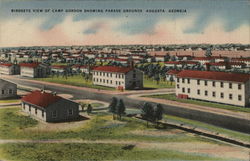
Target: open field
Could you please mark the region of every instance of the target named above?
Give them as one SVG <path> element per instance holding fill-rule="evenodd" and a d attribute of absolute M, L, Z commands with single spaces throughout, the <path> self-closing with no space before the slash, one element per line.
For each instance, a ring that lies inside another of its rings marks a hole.
<path fill-rule="evenodd" d="M 6 100 L 0 100 L 0 103 L 17 103 L 21 100 L 19 99 L 10 99 Z"/>
<path fill-rule="evenodd" d="M 40 144 L 30 143 L 26 144 L 20 143 L 22 144 L 8 144 L 0 145 L 0 156 L 9 159 L 13 160 L 30 161 L 37 161 L 46 160 L 55 161 L 62 160 L 60 161 L 77 160 L 156 160 L 154 159 L 161 160 L 170 160 L 174 159 L 179 160 L 218 160 L 219 158 L 208 156 L 210 155 L 205 155 L 193 153 L 188 153 L 180 152 L 172 150 L 156 150 L 144 149 L 135 147 L 131 149 L 124 149 L 125 145 L 103 144 L 80 144 L 76 143 L 72 144 L 65 144 L 61 143 L 51 144 Z"/>
<path fill-rule="evenodd" d="M 217 133 L 228 137 L 238 139 L 236 140 L 241 140 L 241 141 L 250 143 L 250 135 L 243 133 L 222 128 L 208 124 L 201 122 L 187 119 L 179 117 L 167 115 L 164 115 L 163 119 L 166 121 L 169 121 L 181 124 L 188 125 L 192 127 L 198 128 L 213 132 L 213 133 Z"/>
<path fill-rule="evenodd" d="M 96 89 L 109 90 L 114 90 L 116 89 L 102 86 L 93 85 L 91 80 L 87 81 L 81 76 L 80 75 L 76 75 L 74 76 L 68 77 L 67 79 L 61 76 L 57 77 L 57 76 L 45 78 L 37 78 L 36 80 L 44 81 L 49 82 L 63 84 L 76 86 L 92 88 Z"/>
<path fill-rule="evenodd" d="M 0 157 L 9 160 L 30 160 L 34 161 L 44 157 L 44 160 L 115 160 L 187 160 L 247 160 L 248 153 L 246 148 L 234 146 L 228 144 L 192 134 L 175 128 L 165 127 L 155 128 L 155 125 L 151 124 L 147 127 L 145 121 L 139 120 L 134 118 L 124 117 L 120 120 L 113 120 L 111 115 L 103 110 L 90 115 L 82 114 L 86 119 L 81 121 L 60 123 L 46 123 L 37 121 L 22 113 L 19 108 L 0 108 L 0 139 L 12 139 L 17 142 L 11 143 L 4 143 L 0 144 Z M 184 119 L 167 116 L 167 120 L 184 122 L 200 126 L 204 125 Z M 59 142 L 53 143 L 36 143 L 40 140 L 56 140 Z M 17 141 L 21 139 L 32 139 L 34 143 L 22 143 Z M 69 140 L 76 140 L 73 143 Z M 101 106 L 96 106 L 97 109 Z M 124 147 L 131 147 L 127 149 Z"/>
<path fill-rule="evenodd" d="M 114 88 L 101 86 L 93 85 L 91 80 L 87 81 L 81 76 L 80 75 L 77 75 L 69 77 L 67 79 L 61 76 L 57 77 L 57 76 L 45 78 L 37 78 L 36 80 L 44 81 L 49 82 L 63 84 L 76 86 L 92 88 L 96 89 L 109 90 L 117 90 Z M 144 87 L 147 88 L 174 88 L 174 83 L 171 84 L 171 82 L 164 81 L 160 81 L 158 85 L 157 82 L 152 80 L 153 79 L 144 79 Z"/>
<path fill-rule="evenodd" d="M 143 96 L 146 97 L 157 98 L 161 99 L 165 99 L 169 100 L 174 101 L 185 103 L 194 104 L 204 106 L 210 107 L 217 108 L 225 109 L 233 111 L 245 112 L 250 113 L 250 108 L 248 107 L 242 107 L 230 105 L 221 104 L 217 103 L 202 101 L 197 100 L 185 99 L 180 99 L 175 96 L 175 94 L 159 94 L 161 95 L 157 95 Z"/>
<path fill-rule="evenodd" d="M 157 82 L 152 80 L 153 79 L 144 79 L 144 88 L 173 88 L 175 87 L 175 83 L 174 82 L 172 83 L 168 81 L 160 81 L 158 85 Z"/>

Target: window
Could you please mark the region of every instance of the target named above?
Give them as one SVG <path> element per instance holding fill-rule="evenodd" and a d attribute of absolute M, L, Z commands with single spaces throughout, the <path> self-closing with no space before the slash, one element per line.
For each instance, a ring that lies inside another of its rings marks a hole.
<path fill-rule="evenodd" d="M 229 94 L 229 99 L 232 100 L 233 96 L 232 94 Z"/>
<path fill-rule="evenodd" d="M 112 77 L 112 73 L 110 73 L 110 77 Z"/>
<path fill-rule="evenodd" d="M 42 117 L 44 117 L 44 111 L 42 111 Z"/>
<path fill-rule="evenodd" d="M 52 118 L 56 118 L 57 116 L 57 111 L 53 111 L 52 114 Z"/>
<path fill-rule="evenodd" d="M 224 93 L 222 93 L 220 94 L 221 98 L 224 98 Z"/>
<path fill-rule="evenodd" d="M 177 78 L 177 82 L 179 83 L 179 78 Z"/>
<path fill-rule="evenodd" d="M 209 95 L 208 94 L 208 91 L 206 89 L 205 91 L 205 96 Z"/>
<path fill-rule="evenodd" d="M 134 72 L 133 77 L 134 78 L 136 78 L 136 74 Z"/>
<path fill-rule="evenodd" d="M 200 80 L 197 80 L 197 85 L 200 85 Z"/>
<path fill-rule="evenodd" d="M 215 97 L 216 97 L 216 92 L 212 92 L 212 96 Z"/>
<path fill-rule="evenodd" d="M 238 95 L 238 100 L 241 101 L 242 100 L 242 96 L 240 95 Z"/>
<path fill-rule="evenodd" d="M 35 114 L 37 114 L 37 108 L 35 108 Z"/>
<path fill-rule="evenodd" d="M 107 80 L 107 83 L 109 83 L 109 80 Z"/>
<path fill-rule="evenodd" d="M 188 77 L 187 81 L 189 85 L 190 83 L 190 79 Z"/>
<path fill-rule="evenodd" d="M 29 113 L 31 110 L 31 106 L 29 104 Z"/>
<path fill-rule="evenodd" d="M 182 92 L 185 93 L 185 88 L 182 88 Z"/>
<path fill-rule="evenodd" d="M 198 88 L 197 93 L 199 96 L 200 94 L 200 90 Z"/>
<path fill-rule="evenodd" d="M 177 84 L 177 88 L 179 89 L 179 84 Z"/>
<path fill-rule="evenodd" d="M 11 89 L 9 89 L 9 94 L 12 94 L 13 92 L 13 90 Z"/>
<path fill-rule="evenodd" d="M 207 80 L 205 80 L 204 83 L 205 86 L 207 86 Z"/>
<path fill-rule="evenodd" d="M 68 112 L 69 117 L 71 115 L 73 115 L 73 109 L 69 109 Z"/>
<path fill-rule="evenodd" d="M 188 93 L 190 93 L 190 88 L 188 88 Z"/>
<path fill-rule="evenodd" d="M 2 90 L 2 94 L 4 94 L 4 90 Z"/>
<path fill-rule="evenodd" d="M 241 84 L 238 84 L 238 88 L 239 90 L 242 89 Z"/>
<path fill-rule="evenodd" d="M 213 80 L 212 85 L 214 88 L 216 85 L 216 84 Z"/>
<path fill-rule="evenodd" d="M 95 81 L 95 78 L 92 80 Z"/>
<path fill-rule="evenodd" d="M 110 84 L 112 84 L 112 80 L 110 80 Z"/>
<path fill-rule="evenodd" d="M 221 89 L 222 88 L 224 87 L 224 83 L 222 81 L 220 84 Z"/>
<path fill-rule="evenodd" d="M 229 88 L 232 89 L 232 83 L 229 83 Z"/>
<path fill-rule="evenodd" d="M 182 83 L 185 83 L 185 78 L 182 78 Z"/>
<path fill-rule="evenodd" d="M 23 102 L 22 107 L 23 105 L 23 109 L 25 109 L 25 104 Z"/>

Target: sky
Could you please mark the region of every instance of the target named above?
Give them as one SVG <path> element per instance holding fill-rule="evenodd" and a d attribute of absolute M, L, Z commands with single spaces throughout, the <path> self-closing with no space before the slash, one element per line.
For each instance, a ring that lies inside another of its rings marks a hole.
<path fill-rule="evenodd" d="M 233 43 L 250 44 L 250 0 L 187 0 L 183 1 L 179 0 L 96 0 L 56 0 L 0 0 L 0 47 L 39 46 L 60 46 L 83 45 L 113 45 L 144 44 L 146 45 L 159 44 L 165 45 L 170 44 L 199 44 L 203 43 L 218 44 Z M 126 9 L 134 10 L 134 8 L 143 12 L 122 12 Z M 86 12 L 83 10 L 91 10 L 103 9 L 103 12 Z M 83 12 L 65 12 L 70 9 L 77 9 Z M 184 12 L 168 12 L 172 9 L 180 9 Z M 121 12 L 109 12 L 105 10 L 120 9 Z M 145 12 L 148 10 L 164 10 L 164 12 Z M 34 9 L 39 9 L 44 12 L 34 12 Z M 25 9 L 31 12 L 17 12 Z M 63 12 L 54 12 L 60 10 Z"/>

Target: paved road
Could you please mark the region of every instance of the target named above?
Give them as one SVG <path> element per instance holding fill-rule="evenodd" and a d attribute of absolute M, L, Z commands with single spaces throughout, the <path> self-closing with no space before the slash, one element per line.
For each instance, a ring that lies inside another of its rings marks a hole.
<path fill-rule="evenodd" d="M 34 80 L 20 78 L 13 76 L 9 76 L 1 75 L 2 78 L 7 79 L 21 85 L 32 87 L 40 89 L 44 87 L 48 90 L 55 91 L 58 93 L 64 93 L 73 95 L 73 99 L 94 99 L 102 101 L 110 102 L 110 99 L 115 96 L 119 98 L 122 98 L 127 106 L 136 108 L 140 108 L 145 101 L 153 103 L 161 103 L 164 109 L 168 114 L 186 118 L 200 121 L 230 129 L 248 133 L 250 133 L 250 120 L 248 116 L 243 113 L 236 113 L 228 111 L 226 114 L 223 110 L 217 109 L 217 111 L 214 111 L 214 108 L 201 109 L 201 108 L 194 105 L 188 105 L 184 106 L 184 104 L 175 103 L 171 102 L 164 102 L 163 100 L 148 98 L 142 98 L 130 96 L 133 94 L 134 96 L 142 94 L 155 94 L 162 93 L 173 92 L 173 89 L 144 90 L 123 92 L 92 89 L 83 87 L 76 87 L 67 85 L 63 85 L 54 83 L 43 82 Z"/>

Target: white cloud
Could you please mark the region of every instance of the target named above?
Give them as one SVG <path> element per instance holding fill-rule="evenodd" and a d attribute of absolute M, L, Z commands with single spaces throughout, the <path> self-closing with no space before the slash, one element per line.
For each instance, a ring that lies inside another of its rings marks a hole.
<path fill-rule="evenodd" d="M 43 19 L 35 19 L 31 20 L 17 19 L 12 19 L 1 22 L 0 35 L 1 33 L 0 46 L 38 46 L 61 45 L 88 45 L 121 44 L 174 44 L 197 43 L 249 43 L 249 25 L 243 25 L 236 29 L 230 32 L 224 32 L 222 21 L 215 20 L 207 26 L 202 34 L 196 34 L 194 33 L 190 34 L 184 33 L 185 30 L 194 24 L 195 16 L 193 16 L 175 20 L 163 19 L 156 24 L 151 34 L 141 33 L 143 34 L 129 35 L 117 30 L 117 27 L 128 20 L 121 18 L 98 18 L 78 21 L 74 21 L 70 15 L 60 24 L 55 25 L 51 30 L 40 30 L 40 25 L 46 21 Z M 90 28 L 98 29 L 95 34 L 85 34 L 82 32 Z"/>

